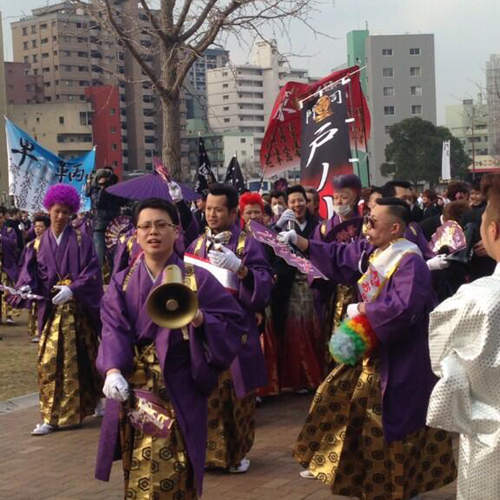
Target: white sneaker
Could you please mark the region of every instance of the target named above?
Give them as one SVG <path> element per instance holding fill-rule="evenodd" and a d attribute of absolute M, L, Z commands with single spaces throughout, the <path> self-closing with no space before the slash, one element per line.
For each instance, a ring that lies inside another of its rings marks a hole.
<path fill-rule="evenodd" d="M 247 457 L 243 458 L 238 466 L 233 466 L 229 468 L 229 472 L 232 473 L 243 473 L 247 472 L 250 466 L 250 461 Z"/>
<path fill-rule="evenodd" d="M 308 470 L 304 470 L 299 473 L 300 477 L 307 479 L 315 479 L 315 477 L 313 473 Z"/>
<path fill-rule="evenodd" d="M 9 325 L 15 325 L 15 321 L 10 317 L 7 317 L 6 320 L 6 324 Z"/>
<path fill-rule="evenodd" d="M 105 400 L 104 398 L 100 398 L 95 408 L 93 416 L 96 417 L 103 417 L 105 413 Z"/>
<path fill-rule="evenodd" d="M 34 336 L 33 338 L 32 336 L 31 343 L 39 343 L 40 337 L 38 336 Z"/>
<path fill-rule="evenodd" d="M 55 427 L 51 425 L 46 423 L 41 423 L 43 424 L 37 424 L 35 428 L 31 433 L 31 435 L 37 436 L 41 435 L 45 435 L 53 432 L 57 429 Z"/>

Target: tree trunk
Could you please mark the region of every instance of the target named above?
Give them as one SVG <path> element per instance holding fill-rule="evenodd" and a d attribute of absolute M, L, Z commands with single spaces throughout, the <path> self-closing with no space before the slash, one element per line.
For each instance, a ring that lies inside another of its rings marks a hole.
<path fill-rule="evenodd" d="M 176 96 L 161 96 L 162 108 L 162 124 L 163 128 L 162 139 L 162 157 L 163 163 L 170 173 L 173 179 L 179 182 L 183 180 L 183 173 L 181 167 L 181 129 L 180 98 L 177 92 Z"/>

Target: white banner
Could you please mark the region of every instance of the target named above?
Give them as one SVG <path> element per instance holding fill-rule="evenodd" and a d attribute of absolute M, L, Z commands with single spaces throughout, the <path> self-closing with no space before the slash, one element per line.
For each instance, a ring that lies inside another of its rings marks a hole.
<path fill-rule="evenodd" d="M 451 180 L 450 152 L 450 140 L 446 141 L 443 141 L 442 152 L 442 172 L 441 176 L 442 180 Z"/>

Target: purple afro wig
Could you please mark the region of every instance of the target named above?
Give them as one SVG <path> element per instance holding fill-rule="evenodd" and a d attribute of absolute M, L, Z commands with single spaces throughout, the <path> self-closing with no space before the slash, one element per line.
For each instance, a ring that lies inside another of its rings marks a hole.
<path fill-rule="evenodd" d="M 78 192 L 73 186 L 64 184 L 55 184 L 48 189 L 43 202 L 44 206 L 48 211 L 55 204 L 59 204 L 66 205 L 70 209 L 72 213 L 77 213 L 80 207 L 80 198 Z"/>

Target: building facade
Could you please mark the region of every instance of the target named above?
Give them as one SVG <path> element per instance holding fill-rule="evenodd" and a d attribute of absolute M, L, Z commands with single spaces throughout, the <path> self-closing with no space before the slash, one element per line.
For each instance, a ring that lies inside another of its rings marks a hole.
<path fill-rule="evenodd" d="M 2 202 L 7 197 L 8 187 L 8 159 L 6 140 L 6 134 L 0 131 L 0 201 Z M 2 22 L 2 16 L 0 11 L 0 116 L 7 115 L 6 84 L 4 60 Z"/>
<path fill-rule="evenodd" d="M 464 150 L 471 159 L 473 164 L 481 160 L 481 158 L 489 155 L 488 109 L 487 105 L 484 101 L 480 93 L 474 103 L 474 99 L 464 99 L 460 105 L 456 105 L 446 106 L 446 127 L 450 129 L 451 133 L 462 142 Z"/>
<path fill-rule="evenodd" d="M 224 67 L 208 70 L 207 75 L 208 122 L 211 130 L 220 134 L 235 132 L 252 135 L 254 142 L 254 161 L 258 163 L 261 144 L 263 139 L 266 126 L 276 98 L 281 88 L 287 82 L 291 80 L 304 83 L 310 82 L 307 70 L 291 68 L 286 58 L 280 55 L 275 45 L 262 41 L 255 44 L 252 51 L 250 64 L 240 65 L 228 65 Z"/>
<path fill-rule="evenodd" d="M 33 76 L 42 75 L 45 103 L 86 102 L 86 88 L 102 85 L 113 85 L 119 88 L 119 106 L 121 146 L 123 153 L 123 169 L 152 169 L 152 157 L 160 151 L 159 138 L 157 133 L 159 108 L 150 83 L 146 81 L 138 64 L 128 52 L 119 44 L 82 8 L 67 2 L 63 2 L 33 10 L 31 15 L 11 23 L 14 61 L 30 64 Z M 114 8 L 119 9 L 124 23 L 131 23 L 137 31 L 138 41 L 144 49 L 144 60 L 153 61 L 151 37 L 140 27 L 149 21 L 138 7 L 137 2 L 127 1 L 115 3 Z"/>
<path fill-rule="evenodd" d="M 27 63 L 4 62 L 6 97 L 8 105 L 16 104 L 45 103 L 44 92 L 43 75 L 32 75 L 30 69 L 30 65 Z"/>
<path fill-rule="evenodd" d="M 486 88 L 487 96 L 488 118 L 489 140 L 488 148 L 491 155 L 500 156 L 500 54 L 492 54 L 486 64 Z"/>
<path fill-rule="evenodd" d="M 356 63 L 362 66 L 366 65 L 364 79 L 366 87 L 365 92 L 371 115 L 371 135 L 368 145 L 368 154 L 371 183 L 377 185 L 386 181 L 380 170 L 381 165 L 385 162 L 385 147 L 390 142 L 389 127 L 407 118 L 418 117 L 436 124 L 436 100 L 434 38 L 433 34 L 372 35 L 366 30 L 348 33 L 348 61 Z M 362 41 L 364 37 L 364 48 Z"/>

